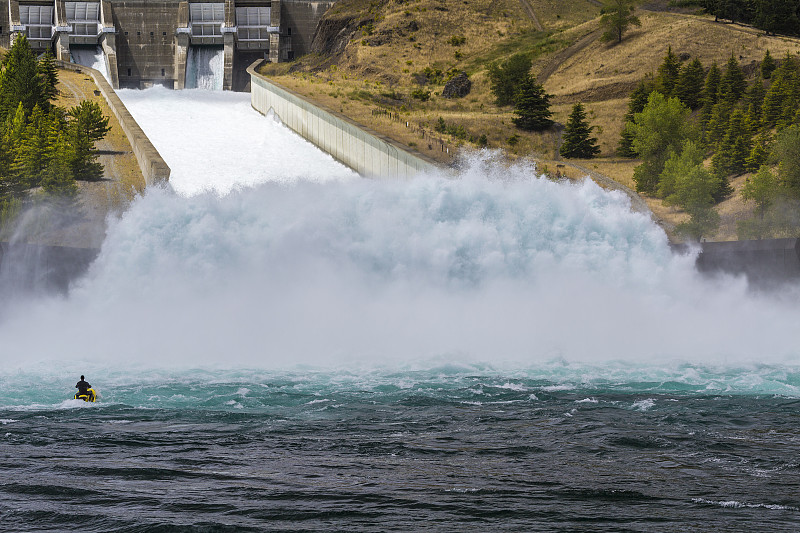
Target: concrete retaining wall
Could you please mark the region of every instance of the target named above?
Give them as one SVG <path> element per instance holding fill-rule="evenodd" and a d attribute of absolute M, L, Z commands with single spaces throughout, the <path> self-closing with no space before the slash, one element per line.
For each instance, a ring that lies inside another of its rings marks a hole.
<path fill-rule="evenodd" d="M 99 249 L 36 245 L 34 244 L 0 242 L 0 301 L 4 295 L 32 292 L 66 292 L 70 283 L 85 273 L 99 253 Z"/>
<path fill-rule="evenodd" d="M 771 284 L 784 281 L 800 280 L 800 239 L 788 238 L 784 239 L 773 239 L 723 242 L 705 242 L 701 244 L 701 252 L 698 256 L 696 264 L 699 271 L 708 273 L 721 272 L 746 275 L 751 283 L 760 284 Z"/>
<path fill-rule="evenodd" d="M 99 72 L 91 68 L 61 61 L 56 61 L 57 65 L 61 68 L 84 73 L 90 75 L 108 104 L 126 135 L 133 150 L 145 180 L 147 186 L 167 182 L 170 175 L 170 169 L 103 75 Z"/>
<path fill-rule="evenodd" d="M 363 176 L 370 177 L 395 177 L 406 178 L 424 172 L 433 172 L 439 168 L 438 163 L 422 154 L 414 153 L 408 148 L 359 124 L 336 112 L 310 102 L 303 97 L 269 80 L 254 70 L 264 62 L 260 60 L 251 65 L 247 70 L 251 77 L 251 106 L 262 114 L 266 114 L 272 109 L 284 124 L 304 138 Z"/>

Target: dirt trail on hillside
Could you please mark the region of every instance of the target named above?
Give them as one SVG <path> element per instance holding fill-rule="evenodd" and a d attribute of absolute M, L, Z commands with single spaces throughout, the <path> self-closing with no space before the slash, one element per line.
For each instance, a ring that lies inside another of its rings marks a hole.
<path fill-rule="evenodd" d="M 549 77 L 561 66 L 561 64 L 579 52 L 587 47 L 597 39 L 602 33 L 600 28 L 591 32 L 554 56 L 536 77 L 539 84 L 544 84 Z"/>
<path fill-rule="evenodd" d="M 538 31 L 544 31 L 544 29 L 531 5 L 528 0 L 520 0 L 521 4 L 533 22 L 535 26 Z"/>

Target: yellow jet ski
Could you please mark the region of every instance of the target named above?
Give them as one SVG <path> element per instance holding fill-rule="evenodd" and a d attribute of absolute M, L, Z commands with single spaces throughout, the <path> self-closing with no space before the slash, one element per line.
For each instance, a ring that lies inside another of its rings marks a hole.
<path fill-rule="evenodd" d="M 83 400 L 87 402 L 96 402 L 97 395 L 94 389 L 90 387 L 86 393 L 77 392 L 74 396 L 74 400 L 75 399 Z"/>

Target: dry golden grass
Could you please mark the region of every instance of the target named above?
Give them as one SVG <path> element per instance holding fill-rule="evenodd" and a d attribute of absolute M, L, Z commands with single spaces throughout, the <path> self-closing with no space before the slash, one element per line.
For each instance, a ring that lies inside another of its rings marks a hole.
<path fill-rule="evenodd" d="M 686 54 L 690 57 L 698 57 L 707 68 L 714 60 L 722 67 L 732 53 L 745 66 L 756 63 L 762 59 L 767 48 L 776 59 L 786 54 L 800 52 L 800 41 L 782 37 L 767 36 L 753 29 L 729 24 L 716 23 L 709 17 L 679 15 L 668 13 L 639 12 L 642 27 L 633 29 L 620 44 L 608 44 L 597 42 L 569 58 L 544 84 L 548 92 L 558 97 L 579 98 L 583 93 L 595 94 L 604 99 L 614 92 L 613 87 L 635 86 L 644 74 L 656 71 L 666 54 L 669 45 L 677 55 Z M 622 95 L 624 91 L 617 91 L 617 96 Z"/>
<path fill-rule="evenodd" d="M 569 29 L 584 22 L 588 19 L 593 19 L 599 16 L 601 9 L 597 2 L 593 2 L 589 0 L 577 0 L 569 2 L 562 0 L 529 0 L 531 5 L 544 28 L 548 30 L 564 30 Z"/>
<path fill-rule="evenodd" d="M 599 42 L 599 3 L 592 0 L 527 0 L 546 31 L 539 33 L 518 0 L 466 0 L 462 4 L 436 0 L 419 0 L 397 4 L 392 1 L 369 13 L 371 3 L 365 0 L 349 0 L 334 7 L 375 21 L 370 36 L 358 30 L 338 59 L 307 57 L 292 65 L 268 65 L 263 72 L 285 86 L 444 163 L 450 163 L 458 150 L 475 144 L 431 131 L 440 116 L 449 124 L 462 125 L 474 140 L 485 133 L 490 147 L 504 149 L 511 158 L 524 157 L 538 160 L 540 168 L 572 178 L 583 177 L 580 171 L 561 164 L 557 151 L 560 136 L 556 130 L 539 133 L 524 132 L 513 126 L 511 109 L 495 107 L 485 70 L 488 63 L 522 51 L 533 55 L 533 73 L 551 72 L 544 85 L 552 96 L 553 119 L 564 125 L 574 103 L 584 102 L 601 149 L 600 159 L 579 163 L 632 189 L 635 161 L 621 160 L 615 156 L 630 92 L 644 75 L 657 70 L 670 45 L 678 56 L 699 58 L 707 68 L 714 60 L 722 67 L 732 53 L 746 69 L 761 60 L 767 48 L 775 58 L 800 51 L 800 40 L 766 35 L 751 28 L 714 22 L 711 17 L 662 12 L 639 11 L 642 27 L 632 29 L 620 45 Z M 466 98 L 451 100 L 440 97 L 442 85 L 427 85 L 431 97 L 426 103 L 411 97 L 412 91 L 421 88 L 414 77 L 426 68 L 468 71 L 473 89 Z M 723 226 L 714 238 L 735 239 L 737 221 L 750 216 L 753 206 L 742 202 L 738 193 L 719 206 Z M 659 199 L 644 198 L 650 208 L 667 230 L 687 218 L 678 208 L 664 206 Z M 397 113 L 399 120 L 372 114 L 381 108 Z M 420 26 L 417 32 L 402 31 L 412 19 Z M 465 36 L 466 42 L 455 47 L 449 42 L 453 36 Z M 733 185 L 740 188 L 745 178 L 737 178 Z M 517 144 L 508 143 L 513 136 Z"/>

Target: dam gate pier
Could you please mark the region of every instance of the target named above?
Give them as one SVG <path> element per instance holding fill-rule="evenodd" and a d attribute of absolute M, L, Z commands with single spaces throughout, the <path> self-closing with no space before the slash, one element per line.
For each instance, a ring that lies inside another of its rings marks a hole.
<path fill-rule="evenodd" d="M 109 83 L 115 88 L 144 88 L 156 85 L 177 89 L 187 88 L 187 70 L 203 67 L 190 65 L 190 48 L 220 50 L 224 55 L 222 90 L 248 91 L 250 78 L 245 69 L 256 60 L 265 59 L 271 62 L 289 61 L 308 52 L 318 20 L 334 4 L 334 0 L 112 0 L 90 1 L 40 0 L 9 0 L 4 9 L 0 9 L 0 46 L 9 47 L 17 36 L 25 35 L 36 52 L 52 51 L 57 59 L 70 62 L 74 47 L 95 47 L 103 55 Z M 207 58 L 209 54 L 195 54 Z"/>

